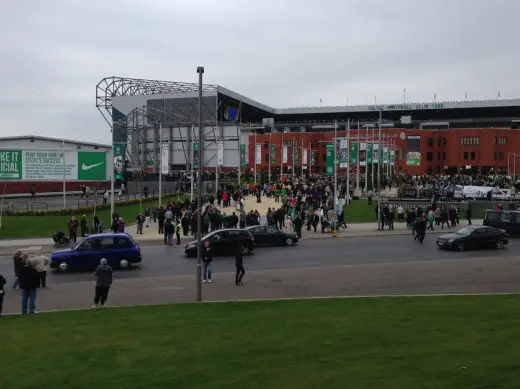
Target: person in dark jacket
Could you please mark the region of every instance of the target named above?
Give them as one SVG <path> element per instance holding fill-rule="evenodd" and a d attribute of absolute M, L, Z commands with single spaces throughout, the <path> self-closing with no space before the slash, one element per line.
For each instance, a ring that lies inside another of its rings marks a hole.
<path fill-rule="evenodd" d="M 23 256 L 24 266 L 20 274 L 19 282 L 22 293 L 22 314 L 35 313 L 37 293 L 37 289 L 40 284 L 40 276 L 36 269 L 27 261 L 28 256 L 25 253 Z"/>
<path fill-rule="evenodd" d="M 112 268 L 107 264 L 107 260 L 105 258 L 101 258 L 100 264 L 96 269 L 95 274 L 96 278 L 95 295 L 93 308 L 106 307 L 106 303 L 108 296 L 109 290 L 113 281 L 113 277 Z"/>
<path fill-rule="evenodd" d="M 2 316 L 3 308 L 3 303 L 5 292 L 5 285 L 7 281 L 6 281 L 5 277 L 1 274 L 0 275 L 0 317 Z"/>
<path fill-rule="evenodd" d="M 170 246 L 174 245 L 173 244 L 173 236 L 175 227 L 170 219 L 169 219 L 165 221 L 164 227 L 165 239 L 164 243 Z"/>
<path fill-rule="evenodd" d="M 13 258 L 13 259 L 15 278 L 12 286 L 13 290 L 20 286 L 19 285 L 19 280 L 21 272 L 22 271 L 25 264 L 23 259 L 23 255 L 22 250 L 18 250 L 14 253 Z"/>
<path fill-rule="evenodd" d="M 202 249 L 203 271 L 203 283 L 212 283 L 212 256 L 213 258 L 212 248 L 209 241 L 206 241 Z"/>
<path fill-rule="evenodd" d="M 235 256 L 236 274 L 235 281 L 236 285 L 243 285 L 242 283 L 242 279 L 245 274 L 245 269 L 243 263 L 243 254 L 241 249 L 237 247 L 235 251 Z"/>

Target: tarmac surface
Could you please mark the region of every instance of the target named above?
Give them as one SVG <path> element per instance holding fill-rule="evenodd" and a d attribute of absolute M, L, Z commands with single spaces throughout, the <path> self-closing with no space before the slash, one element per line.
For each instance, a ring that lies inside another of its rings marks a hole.
<path fill-rule="evenodd" d="M 441 251 L 436 248 L 435 235 L 427 236 L 424 246 L 414 242 L 411 236 L 399 235 L 395 236 L 362 237 L 349 239 L 305 240 L 293 247 L 257 248 L 254 255 L 245 258 L 246 275 L 244 279 L 245 286 L 234 286 L 234 259 L 216 257 L 213 262 L 213 284 L 203 284 L 203 300 L 210 301 L 339 296 L 458 293 L 507 293 L 520 292 L 520 242 L 513 240 L 505 250 L 491 250 L 460 252 Z M 115 271 L 115 280 L 109 296 L 110 305 L 136 305 L 194 301 L 196 294 L 196 260 L 184 257 L 183 247 L 145 246 L 143 250 L 144 262 L 137 268 L 126 271 Z M 85 308 L 91 306 L 94 286 L 93 273 L 48 274 L 48 288 L 40 290 L 37 305 L 39 311 Z M 11 290 L 8 284 L 4 304 L 4 313 L 19 313 L 19 292 Z M 0 259 L 0 271 L 11 283 L 13 270 L 12 261 Z"/>

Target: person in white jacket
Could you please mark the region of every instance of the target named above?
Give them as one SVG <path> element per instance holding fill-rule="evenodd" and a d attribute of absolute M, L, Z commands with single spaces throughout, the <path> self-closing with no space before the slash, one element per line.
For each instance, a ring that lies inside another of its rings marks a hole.
<path fill-rule="evenodd" d="M 38 272 L 40 281 L 40 287 L 45 288 L 46 286 L 46 279 L 48 267 L 50 262 L 49 258 L 43 255 L 38 255 L 28 260 L 33 268 Z"/>

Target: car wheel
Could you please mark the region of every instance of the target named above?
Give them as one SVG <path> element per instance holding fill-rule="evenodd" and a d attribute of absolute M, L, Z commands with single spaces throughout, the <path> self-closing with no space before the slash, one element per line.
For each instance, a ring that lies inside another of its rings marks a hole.
<path fill-rule="evenodd" d="M 67 272 L 69 269 L 69 263 L 67 261 L 63 261 L 59 263 L 58 268 L 58 272 Z"/>
<path fill-rule="evenodd" d="M 130 262 L 126 259 L 121 259 L 119 263 L 120 268 L 122 269 L 126 269 L 130 268 Z"/>
<path fill-rule="evenodd" d="M 292 246 L 293 244 L 293 239 L 291 238 L 286 238 L 286 242 L 285 240 L 286 246 Z"/>
<path fill-rule="evenodd" d="M 456 247 L 457 251 L 464 251 L 465 249 L 464 244 L 461 240 L 461 242 L 457 242 Z"/>
<path fill-rule="evenodd" d="M 496 249 L 499 250 L 504 249 L 504 242 L 502 240 L 498 240 L 497 242 L 496 240 Z"/>
<path fill-rule="evenodd" d="M 248 255 L 250 252 L 250 248 L 244 245 L 240 245 L 239 247 L 241 252 L 242 252 L 243 255 Z"/>

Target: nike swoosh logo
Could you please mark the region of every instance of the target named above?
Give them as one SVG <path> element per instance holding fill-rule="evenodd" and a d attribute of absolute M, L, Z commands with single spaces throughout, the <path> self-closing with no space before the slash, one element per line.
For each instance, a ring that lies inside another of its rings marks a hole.
<path fill-rule="evenodd" d="M 105 162 L 101 162 L 96 164 L 90 165 L 86 165 L 84 162 L 82 165 L 82 170 L 85 170 L 86 171 L 96 167 L 103 164 Z"/>

